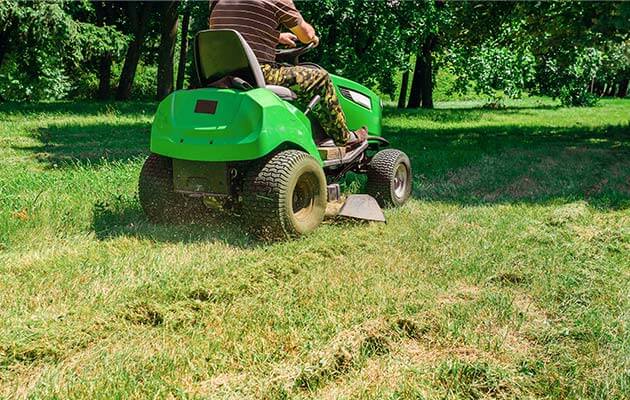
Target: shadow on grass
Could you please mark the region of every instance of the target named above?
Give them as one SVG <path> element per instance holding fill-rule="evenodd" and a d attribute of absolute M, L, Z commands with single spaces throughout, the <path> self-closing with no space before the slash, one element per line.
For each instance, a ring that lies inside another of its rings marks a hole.
<path fill-rule="evenodd" d="M 414 197 L 428 201 L 440 201 L 463 204 L 540 202 L 544 203 L 557 200 L 563 202 L 584 200 L 595 206 L 603 208 L 625 208 L 630 206 L 630 124 L 582 128 L 578 127 L 562 128 L 543 126 L 504 125 L 497 127 L 484 127 L 425 129 L 421 127 L 403 127 L 385 124 L 384 133 L 394 147 L 404 150 L 410 156 L 414 173 Z"/>
<path fill-rule="evenodd" d="M 596 122 L 595 126 L 558 127 L 521 121 L 515 116 L 515 123 L 498 126 L 481 126 L 473 124 L 488 113 L 505 114 L 522 114 L 528 110 L 553 109 L 558 107 L 541 105 L 536 107 L 513 107 L 497 110 L 486 110 L 475 108 L 398 111 L 387 108 L 383 133 L 395 147 L 405 151 L 411 159 L 414 171 L 414 197 L 426 201 L 437 201 L 466 205 L 502 203 L 540 203 L 584 200 L 597 207 L 614 209 L 630 207 L 630 123 L 614 125 Z M 97 165 L 104 160 L 124 162 L 148 153 L 150 124 L 139 122 L 116 122 L 115 116 L 137 115 L 153 109 L 154 103 L 51 103 L 32 105 L 13 105 L 10 110 L 21 113 L 60 112 L 81 115 L 101 115 L 105 106 L 113 107 L 113 122 L 51 125 L 38 131 L 37 136 L 42 145 L 22 148 L 36 153 L 40 161 L 49 165 L 65 166 L 79 161 Z M 214 231 L 212 223 L 193 235 L 229 235 L 228 232 Z M 448 126 L 459 122 L 471 122 L 470 127 Z M 149 227 L 147 232 L 158 236 L 159 229 Z M 126 212 L 140 212 L 136 204 L 131 211 L 122 211 L 124 220 Z M 422 121 L 433 121 L 444 125 L 427 124 Z M 135 222 L 142 223 L 139 216 Z"/>
<path fill-rule="evenodd" d="M 156 108 L 156 103 L 146 102 L 82 102 L 78 103 L 66 102 L 56 102 L 52 103 L 4 103 L 2 114 L 15 119 L 19 119 L 74 118 L 69 122 L 54 121 L 38 129 L 33 136 L 40 143 L 32 146 L 14 146 L 15 149 L 34 153 L 38 161 L 50 167 L 65 167 L 80 163 L 97 165 L 105 161 L 126 161 L 148 153 L 150 130 L 150 124 L 142 121 L 152 116 Z M 139 122 L 122 121 L 118 118 L 130 118 Z M 81 118 L 79 123 L 73 122 Z"/>
<path fill-rule="evenodd" d="M 195 220 L 172 223 L 155 224 L 148 221 L 135 196 L 126 196 L 120 195 L 109 200 L 96 203 L 93 208 L 93 214 L 92 227 L 98 240 L 105 240 L 121 236 L 130 237 L 158 242 L 177 243 L 208 242 L 219 242 L 242 248 L 252 248 L 262 243 L 249 235 L 243 228 L 239 218 L 225 214 L 219 214 L 213 215 L 209 212 L 206 216 L 202 216 Z"/>
<path fill-rule="evenodd" d="M 111 101 L 103 102 L 91 101 L 69 102 L 60 101 L 56 102 L 22 103 L 7 102 L 2 103 L 2 113 L 9 115 L 31 116 L 35 115 L 48 114 L 78 115 L 83 116 L 94 116 L 103 114 L 124 115 L 146 115 L 151 116 L 157 108 L 157 103 L 153 102 L 129 101 L 131 102 L 117 102 Z"/>
<path fill-rule="evenodd" d="M 469 106 L 453 108 L 438 108 L 429 110 L 423 109 L 404 109 L 400 110 L 392 107 L 386 107 L 383 112 L 385 118 L 390 117 L 402 117 L 413 118 L 416 122 L 429 121 L 441 123 L 475 122 L 481 120 L 483 116 L 489 113 L 503 115 L 524 115 L 529 114 L 529 111 L 552 110 L 560 109 L 560 105 L 540 105 L 538 106 L 508 106 L 496 109 L 491 109 L 478 106 L 475 107 Z"/>
<path fill-rule="evenodd" d="M 93 165 L 98 165 L 105 161 L 127 161 L 149 153 L 150 125 L 146 123 L 106 123 L 84 124 L 76 125 L 68 124 L 50 125 L 37 131 L 36 137 L 40 143 L 39 145 L 15 148 L 35 153 L 37 160 L 50 167 L 67 167 L 79 163 L 85 163 Z"/>

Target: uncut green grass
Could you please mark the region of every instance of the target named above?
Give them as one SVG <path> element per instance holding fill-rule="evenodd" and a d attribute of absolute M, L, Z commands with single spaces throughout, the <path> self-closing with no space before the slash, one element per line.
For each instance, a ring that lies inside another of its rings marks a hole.
<path fill-rule="evenodd" d="M 178 226 L 148 224 L 139 207 L 136 192 L 137 175 L 147 151 L 153 103 L 58 103 L 0 106 L 0 398 L 427 398 L 628 398 L 630 394 L 629 278 L 630 273 L 630 100 L 604 100 L 597 107 L 566 109 L 545 98 L 508 102 L 506 110 L 484 110 L 475 102 L 439 103 L 437 110 L 401 111 L 386 109 L 383 132 L 393 145 L 409 153 L 414 169 L 414 197 L 404 208 L 386 211 L 387 225 L 329 221 L 308 238 L 269 245 L 250 238 L 233 217 Z M 360 191 L 361 178 L 348 185 Z"/>

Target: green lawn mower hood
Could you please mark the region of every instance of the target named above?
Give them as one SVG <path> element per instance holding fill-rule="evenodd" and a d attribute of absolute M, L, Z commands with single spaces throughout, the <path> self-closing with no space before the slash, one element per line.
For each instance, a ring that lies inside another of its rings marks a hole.
<path fill-rule="evenodd" d="M 282 146 L 299 149 L 306 151 L 321 162 L 320 156 L 312 139 L 311 123 L 306 116 L 290 103 L 284 101 L 267 89 L 259 88 L 246 91 L 227 89 L 208 88 L 202 89 L 176 91 L 160 103 L 153 122 L 151 134 L 151 152 L 174 158 L 199 161 L 230 161 L 253 160 L 264 156 Z"/>

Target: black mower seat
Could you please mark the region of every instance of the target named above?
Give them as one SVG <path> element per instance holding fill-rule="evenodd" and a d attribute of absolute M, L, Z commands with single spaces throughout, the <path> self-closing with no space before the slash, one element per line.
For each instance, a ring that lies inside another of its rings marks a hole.
<path fill-rule="evenodd" d="M 292 101 L 297 98 L 296 94 L 288 88 L 274 85 L 266 85 L 259 62 L 248 44 L 239 32 L 227 29 L 204 30 L 197 34 L 194 49 L 195 63 L 199 81 L 206 87 L 228 76 L 241 79 L 254 88 L 267 88 L 284 100 Z"/>

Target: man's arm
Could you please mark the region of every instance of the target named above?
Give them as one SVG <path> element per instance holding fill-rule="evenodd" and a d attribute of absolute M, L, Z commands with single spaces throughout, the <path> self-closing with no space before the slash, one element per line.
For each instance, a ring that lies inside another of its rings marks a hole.
<path fill-rule="evenodd" d="M 313 42 L 317 45 L 319 44 L 319 39 L 315 32 L 315 30 L 310 24 L 303 20 L 299 24 L 290 29 L 297 37 L 301 42 L 307 44 Z"/>
<path fill-rule="evenodd" d="M 300 13 L 295 6 L 292 0 L 276 0 L 275 4 L 277 8 L 276 15 L 280 24 L 284 25 L 288 29 L 294 33 L 301 42 L 307 44 L 313 42 L 317 45 L 319 43 L 319 39 L 316 34 L 314 28 L 309 23 L 305 22 Z M 282 43 L 285 44 L 291 45 L 288 43 Z"/>

